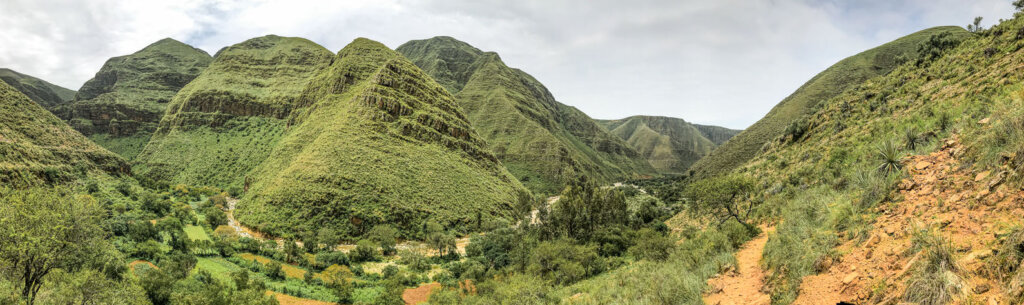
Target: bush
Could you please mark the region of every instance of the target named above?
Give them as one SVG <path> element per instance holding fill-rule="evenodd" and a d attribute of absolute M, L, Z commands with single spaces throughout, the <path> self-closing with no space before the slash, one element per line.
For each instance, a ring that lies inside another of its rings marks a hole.
<path fill-rule="evenodd" d="M 674 240 L 670 237 L 662 233 L 646 228 L 641 230 L 637 233 L 636 244 L 628 250 L 635 258 L 656 261 L 662 261 L 668 258 L 671 250 L 674 246 Z"/>
<path fill-rule="evenodd" d="M 272 279 L 279 280 L 283 280 L 286 276 L 282 268 L 281 262 L 273 261 L 269 261 L 264 268 L 266 275 Z"/>
<path fill-rule="evenodd" d="M 361 262 L 374 261 L 378 259 L 378 253 L 377 246 L 374 242 L 367 240 L 360 240 L 357 244 L 355 249 L 350 252 L 350 257 L 353 262 Z"/>
<path fill-rule="evenodd" d="M 329 252 L 323 252 L 317 253 L 315 257 L 316 261 L 316 264 L 319 269 L 323 269 L 329 266 L 334 265 L 346 266 L 350 265 L 350 261 L 348 255 L 340 251 L 331 251 Z"/>
<path fill-rule="evenodd" d="M 902 157 L 902 154 L 899 150 L 895 142 L 891 140 L 887 140 L 877 147 L 877 157 L 881 160 L 877 168 L 879 172 L 881 172 L 886 175 L 900 171 L 902 167 L 901 161 Z"/>
<path fill-rule="evenodd" d="M 561 240 L 541 242 L 531 253 L 528 270 L 532 273 L 559 284 L 570 284 L 590 276 L 603 272 L 605 268 L 604 261 L 598 254 L 595 246 L 583 246 L 573 245 L 570 240 L 562 239 Z"/>
<path fill-rule="evenodd" d="M 212 206 L 206 208 L 203 213 L 207 222 L 212 228 L 216 228 L 220 226 L 228 224 L 227 214 L 220 208 L 216 206 Z"/>
<path fill-rule="evenodd" d="M 378 225 L 373 227 L 367 235 L 368 239 L 379 244 L 382 250 L 381 251 L 383 255 L 393 255 L 397 252 L 395 248 L 399 232 L 393 227 L 389 225 Z"/>
<path fill-rule="evenodd" d="M 431 268 L 430 260 L 426 257 L 418 252 L 409 251 L 405 251 L 400 254 L 401 258 L 400 263 L 408 266 L 411 271 L 418 272 L 424 272 L 430 270 Z"/>

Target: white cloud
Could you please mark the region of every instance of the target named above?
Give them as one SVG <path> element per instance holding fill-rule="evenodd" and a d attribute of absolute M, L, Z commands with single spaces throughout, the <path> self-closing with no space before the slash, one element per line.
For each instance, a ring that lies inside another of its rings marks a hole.
<path fill-rule="evenodd" d="M 0 2 L 0 11 L 8 12 L 0 22 L 0 67 L 8 67 L 74 89 L 93 75 L 107 58 L 131 53 L 163 37 L 177 38 L 213 53 L 225 46 L 267 34 L 306 37 L 336 52 L 355 37 L 367 37 L 395 47 L 408 40 L 443 35 L 456 37 L 485 50 L 498 52 L 509 65 L 527 71 L 546 84 L 558 99 L 601 119 L 637 114 L 677 116 L 692 121 L 740 128 L 747 127 L 813 75 L 842 58 L 921 29 L 941 25 L 965 25 L 975 16 L 984 16 L 986 26 L 1013 13 L 1008 0 L 956 1 L 952 0 L 862 1 L 818 0 L 600 1 L 404 0 L 360 1 L 313 0 L 285 1 L 255 0 L 120 1 L 114 0 L 89 1 L 7 0 Z"/>

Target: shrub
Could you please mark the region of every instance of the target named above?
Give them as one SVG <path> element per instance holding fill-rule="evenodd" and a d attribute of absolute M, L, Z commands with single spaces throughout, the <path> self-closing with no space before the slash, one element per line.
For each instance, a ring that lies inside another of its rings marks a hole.
<path fill-rule="evenodd" d="M 423 255 L 417 252 L 409 251 L 405 251 L 400 254 L 401 258 L 400 263 L 408 266 L 410 270 L 417 272 L 424 272 L 430 270 L 431 266 L 429 259 Z"/>
<path fill-rule="evenodd" d="M 351 260 L 355 262 L 362 262 L 373 261 L 377 260 L 378 256 L 377 246 L 374 242 L 367 240 L 360 240 L 357 244 L 355 249 L 350 252 Z"/>
<path fill-rule="evenodd" d="M 266 264 L 264 268 L 266 273 L 271 279 L 282 280 L 285 278 L 285 274 L 280 263 L 276 261 L 271 261 Z"/>
<path fill-rule="evenodd" d="M 636 245 L 630 248 L 630 253 L 638 259 L 645 259 L 655 261 L 662 261 L 668 258 L 671 250 L 674 245 L 674 240 L 670 237 L 662 233 L 646 228 L 637 233 Z"/>
<path fill-rule="evenodd" d="M 393 255 L 397 252 L 395 248 L 399 232 L 393 227 L 389 225 L 378 225 L 373 227 L 367 235 L 368 239 L 379 244 L 383 255 Z"/>
<path fill-rule="evenodd" d="M 326 268 L 332 265 L 348 266 L 350 263 L 349 256 L 343 252 L 339 251 L 332 251 L 330 252 L 320 252 L 315 256 L 316 262 L 317 267 L 321 269 Z"/>

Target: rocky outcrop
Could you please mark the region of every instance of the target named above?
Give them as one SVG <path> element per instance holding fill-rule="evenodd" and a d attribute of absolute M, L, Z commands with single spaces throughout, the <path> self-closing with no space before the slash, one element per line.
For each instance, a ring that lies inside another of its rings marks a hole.
<path fill-rule="evenodd" d="M 213 59 L 205 52 L 169 38 L 158 41 L 133 54 L 109 59 L 93 78 L 86 82 L 75 96 L 74 100 L 62 114 L 75 129 L 111 150 L 127 158 L 134 158 L 155 130 L 171 99 L 179 90 L 195 78 Z"/>

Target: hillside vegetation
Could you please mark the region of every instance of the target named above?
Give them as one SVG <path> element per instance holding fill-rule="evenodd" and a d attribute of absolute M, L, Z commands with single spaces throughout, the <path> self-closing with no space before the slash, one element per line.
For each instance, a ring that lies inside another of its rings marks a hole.
<path fill-rule="evenodd" d="M 620 137 L 646 158 L 650 165 L 660 173 L 673 174 L 683 174 L 695 162 L 706 155 L 738 131 L 714 126 L 698 126 L 677 118 L 649 116 L 634 116 L 618 120 L 598 120 L 597 122 L 614 135 Z M 718 142 L 711 140 L 708 136 L 714 137 Z"/>
<path fill-rule="evenodd" d="M 238 193 L 244 188 L 247 174 L 265 159 L 288 128 L 288 118 L 293 108 L 298 107 L 298 98 L 315 72 L 326 67 L 334 57 L 330 51 L 306 39 L 275 36 L 271 35 L 248 40 L 221 50 L 208 68 L 174 96 L 154 135 L 138 158 L 134 171 L 148 180 L 179 184 L 217 186 Z"/>
<path fill-rule="evenodd" d="M 396 49 L 430 75 L 453 95 L 470 122 L 502 163 L 526 186 L 535 192 L 551 194 L 561 191 L 566 182 L 579 175 L 586 175 L 598 181 L 609 182 L 655 173 L 643 157 L 622 140 L 606 131 L 587 115 L 573 107 L 559 103 L 541 83 L 523 71 L 506 66 L 496 53 L 481 51 L 465 43 L 449 37 L 435 37 L 430 39 L 409 41 Z"/>
<path fill-rule="evenodd" d="M 326 229 L 352 236 L 360 235 L 376 224 L 390 224 L 407 236 L 419 233 L 428 220 L 464 230 L 472 223 L 510 218 L 512 206 L 526 190 L 504 168 L 473 129 L 450 94 L 417 67 L 396 52 L 377 42 L 360 38 L 342 49 L 329 67 L 319 72 L 302 92 L 298 102 L 304 108 L 296 109 L 291 117 L 292 125 L 260 166 L 251 172 L 254 182 L 240 204 L 237 214 L 239 220 L 273 234 L 293 234 Z"/>
<path fill-rule="evenodd" d="M 0 121 L 0 183 L 6 186 L 25 187 L 58 184 L 79 179 L 94 173 L 119 175 L 128 171 L 128 165 L 121 157 L 93 143 L 35 102 L 5 82 L 0 81 L 0 117 L 5 118 Z"/>
<path fill-rule="evenodd" d="M 64 105 L 73 99 L 76 93 L 75 91 L 58 86 L 32 76 L 27 75 L 5 68 L 0 68 L 0 80 L 2 80 L 12 87 L 19 91 L 44 108 L 53 111 L 57 108 Z"/>
<path fill-rule="evenodd" d="M 696 177 L 707 177 L 727 172 L 742 165 L 762 151 L 766 143 L 770 142 L 789 130 L 800 131 L 806 124 L 804 117 L 815 111 L 819 104 L 871 78 L 887 74 L 903 63 L 916 61 L 919 57 L 918 48 L 934 35 L 949 33 L 951 39 L 959 40 L 968 37 L 969 33 L 962 28 L 953 26 L 926 29 L 844 59 L 818 74 L 776 105 L 768 114 L 723 145 L 707 157 L 696 163 L 693 167 Z"/>
<path fill-rule="evenodd" d="M 78 92 L 68 110 L 61 112 L 73 127 L 99 144 L 129 159 L 133 159 L 148 141 L 174 95 L 200 73 L 213 60 L 206 52 L 169 38 L 156 42 L 135 53 L 109 59 L 91 80 L 86 82 Z"/>
<path fill-rule="evenodd" d="M 759 218 L 779 223 L 775 234 L 768 240 L 762 259 L 769 275 L 767 284 L 774 304 L 833 302 L 873 303 L 895 301 L 932 304 L 988 302 L 1017 303 L 1023 297 L 1018 286 L 1020 273 L 1007 265 L 1020 263 L 1015 249 L 1006 254 L 1006 247 L 1019 246 L 1019 220 L 1005 215 L 1018 215 L 1022 180 L 1020 174 L 1024 129 L 1020 119 L 1024 96 L 1021 67 L 1024 62 L 1024 19 L 1016 18 L 966 37 L 953 34 L 932 34 L 918 50 L 918 60 L 904 62 L 889 73 L 852 86 L 831 98 L 820 102 L 799 124 L 765 143 L 763 151 L 731 172 L 756 179 L 759 191 L 750 201 L 758 206 Z"/>

